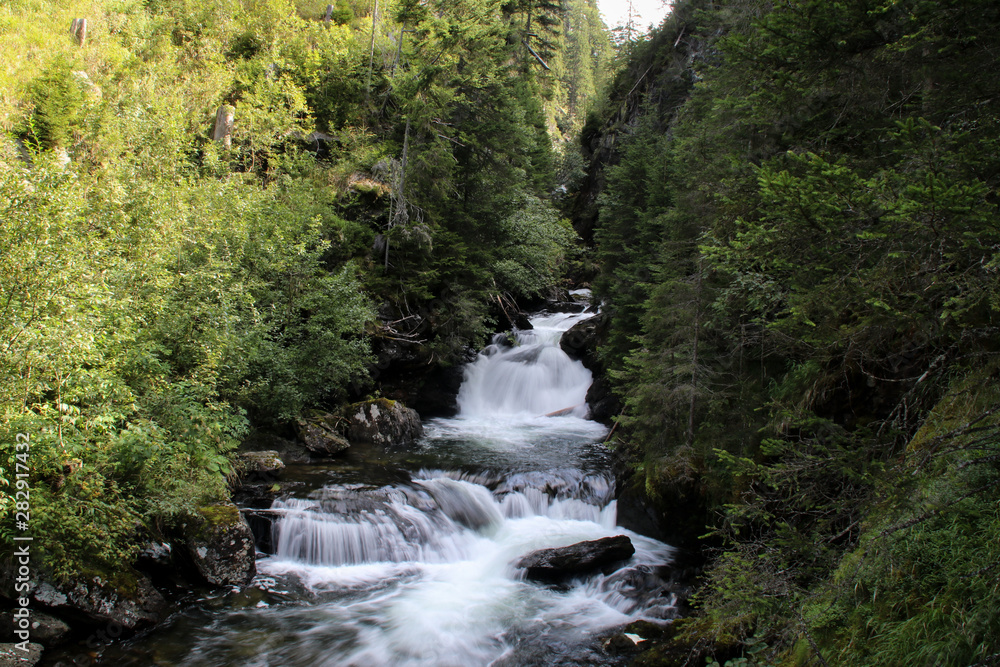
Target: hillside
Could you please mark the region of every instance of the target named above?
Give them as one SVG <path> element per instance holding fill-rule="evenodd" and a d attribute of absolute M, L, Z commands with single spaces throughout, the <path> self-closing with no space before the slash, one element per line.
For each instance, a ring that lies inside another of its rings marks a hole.
<path fill-rule="evenodd" d="M 747 659 L 750 664 L 817 665 L 997 665 L 998 467 L 998 209 L 996 78 L 989 75 L 997 45 L 998 9 L 988 2 L 689 2 L 677 2 L 672 15 L 634 54 L 615 80 L 603 110 L 589 121 L 582 139 L 591 163 L 572 209 L 577 230 L 594 237 L 600 273 L 595 284 L 612 322 L 602 355 L 626 404 L 616 432 L 617 447 L 632 464 L 632 492 L 660 507 L 665 525 L 682 513 L 689 547 L 706 549 L 709 559 L 692 618 L 661 657 L 674 654 Z"/>
<path fill-rule="evenodd" d="M 118 572 L 125 581 L 141 544 L 173 535 L 215 502 L 228 502 L 234 447 L 256 430 L 284 433 L 305 412 L 384 393 L 420 394 L 419 384 L 403 388 L 395 379 L 416 367 L 424 374 L 454 365 L 527 302 L 553 290 L 575 255 L 574 232 L 550 202 L 561 145 L 560 126 L 570 132 L 603 70 L 595 43 L 577 44 L 588 29 L 603 30 L 592 4 L 575 3 L 571 14 L 546 1 L 449 3 L 341 1 L 330 7 L 316 2 L 225 0 L 215 2 L 104 0 L 61 3 L 27 0 L 0 7 L 0 49 L 5 55 L 0 86 L 0 250 L 3 254 L 0 282 L 0 463 L 5 554 L 14 536 L 15 473 L 27 466 L 35 561 L 56 581 Z M 14 445 L 19 433 L 30 438 L 30 457 Z"/>

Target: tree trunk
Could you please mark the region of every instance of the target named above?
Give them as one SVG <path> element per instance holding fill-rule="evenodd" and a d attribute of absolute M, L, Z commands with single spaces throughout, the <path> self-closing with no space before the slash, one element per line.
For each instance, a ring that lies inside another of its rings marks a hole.
<path fill-rule="evenodd" d="M 213 135 L 213 140 L 217 142 L 221 142 L 226 149 L 231 148 L 231 134 L 234 122 L 234 115 L 235 109 L 229 105 L 223 104 L 218 108 Z"/>
<path fill-rule="evenodd" d="M 395 184 L 396 189 L 393 195 L 393 209 L 389 224 L 389 230 L 399 224 L 405 224 L 408 220 L 407 204 L 405 198 L 405 176 L 408 158 L 408 140 L 411 120 L 407 119 L 404 135 L 404 142 L 401 160 L 399 177 Z M 384 270 L 388 271 L 389 261 L 389 244 L 388 229 L 385 238 Z"/>
<path fill-rule="evenodd" d="M 406 23 L 404 22 L 401 28 L 397 46 L 397 50 L 390 73 L 390 79 L 394 77 L 395 70 L 400 60 L 403 40 L 406 30 Z"/>
<path fill-rule="evenodd" d="M 372 21 L 370 47 L 370 58 L 368 75 L 366 83 L 366 102 L 370 96 L 371 82 L 373 71 L 374 54 L 375 42 L 376 24 L 378 9 L 378 0 L 375 0 L 374 7 L 372 14 Z"/>

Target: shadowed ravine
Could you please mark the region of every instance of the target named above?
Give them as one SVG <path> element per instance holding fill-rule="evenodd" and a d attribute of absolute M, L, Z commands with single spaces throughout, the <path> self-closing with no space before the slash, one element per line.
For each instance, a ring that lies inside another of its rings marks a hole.
<path fill-rule="evenodd" d="M 460 416 L 429 421 L 418 450 L 390 460 L 396 481 L 386 483 L 386 470 L 359 482 L 356 469 L 345 477 L 332 465 L 319 486 L 313 477 L 273 503 L 272 554 L 260 556 L 257 577 L 250 589 L 193 601 L 153 632 L 104 655 L 108 664 L 292 666 L 371 666 L 578 665 L 601 664 L 598 634 L 638 618 L 670 618 L 674 613 L 672 596 L 665 594 L 655 569 L 670 562 L 670 546 L 617 527 L 613 480 L 608 472 L 608 454 L 601 443 L 607 428 L 585 419 L 590 372 L 558 348 L 559 335 L 588 314 L 536 316 L 533 331 L 498 338 L 467 368 L 459 396 Z M 630 536 L 637 553 L 619 568 L 548 587 L 528 580 L 513 564 L 531 551 L 621 534 Z"/>

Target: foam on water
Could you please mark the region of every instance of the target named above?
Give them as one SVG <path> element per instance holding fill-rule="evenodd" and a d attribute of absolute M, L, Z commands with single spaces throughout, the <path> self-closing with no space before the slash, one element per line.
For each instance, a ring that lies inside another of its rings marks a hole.
<path fill-rule="evenodd" d="M 534 330 L 498 338 L 466 369 L 457 418 L 430 420 L 420 452 L 422 461 L 469 461 L 472 470 L 412 469 L 393 484 L 329 484 L 303 497 L 282 497 L 271 506 L 273 554 L 261 557 L 253 590 L 184 609 L 169 621 L 135 662 L 116 655 L 117 664 L 230 665 L 270 667 L 455 667 L 574 664 L 597 632 L 640 618 L 671 618 L 675 602 L 657 572 L 672 559 L 670 546 L 618 527 L 613 478 L 607 475 L 607 452 L 600 444 L 608 429 L 586 419 L 585 395 L 592 379 L 589 371 L 558 348 L 560 334 L 593 313 L 544 315 L 532 319 Z M 532 551 L 622 534 L 630 536 L 636 554 L 615 572 L 597 572 L 553 588 L 529 581 L 515 563 Z"/>

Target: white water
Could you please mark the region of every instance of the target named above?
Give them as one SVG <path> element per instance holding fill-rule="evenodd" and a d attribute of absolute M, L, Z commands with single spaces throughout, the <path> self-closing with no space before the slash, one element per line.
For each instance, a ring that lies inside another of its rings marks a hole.
<path fill-rule="evenodd" d="M 583 641 L 587 634 L 640 617 L 670 617 L 674 600 L 636 587 L 635 578 L 670 560 L 670 547 L 615 526 L 615 508 L 608 479 L 571 472 L 512 474 L 497 482 L 439 471 L 421 471 L 410 486 L 367 490 L 330 487 L 317 499 L 275 503 L 288 514 L 276 525 L 278 547 L 275 556 L 260 563 L 262 573 L 275 577 L 294 576 L 316 596 L 351 591 L 358 598 L 321 605 L 323 624 L 336 624 L 337 632 L 314 628 L 323 645 L 310 648 L 300 643 L 286 658 L 293 664 L 338 665 L 460 666 L 487 665 L 516 650 L 519 641 L 540 630 L 566 644 Z M 617 573 L 577 580 L 561 591 L 526 582 L 513 563 L 531 551 L 621 534 L 629 535 L 637 551 L 624 575 Z M 346 498 L 365 509 L 335 514 L 329 497 Z M 299 614 L 313 616 L 317 608 Z"/>
<path fill-rule="evenodd" d="M 429 421 L 421 455 L 478 466 L 474 472 L 425 468 L 411 469 L 407 480 L 389 484 L 329 484 L 307 495 L 276 500 L 271 509 L 278 517 L 272 528 L 273 555 L 258 560 L 258 602 L 226 601 L 221 612 L 199 609 L 176 621 L 171 649 L 159 647 L 160 664 L 307 667 L 451 667 L 603 664 L 594 635 L 638 618 L 672 618 L 675 601 L 655 572 L 671 560 L 671 547 L 618 527 L 613 481 L 607 474 L 607 453 L 600 444 L 607 428 L 584 419 L 591 374 L 557 347 L 560 334 L 590 314 L 544 316 L 533 319 L 534 331 L 517 333 L 514 347 L 496 342 L 466 368 L 458 418 Z M 617 571 L 592 574 L 552 588 L 528 581 L 514 563 L 532 551 L 622 534 L 630 536 L 637 553 Z M 570 407 L 569 415 L 543 416 Z"/>
<path fill-rule="evenodd" d="M 483 350 L 475 361 L 466 367 L 464 381 L 458 396 L 460 416 L 465 418 L 542 417 L 552 412 L 568 410 L 568 414 L 579 417 L 587 416 L 586 393 L 592 381 L 591 372 L 560 349 L 558 342 L 561 335 L 575 324 L 595 315 L 589 312 L 577 314 L 560 314 L 540 316 L 532 319 L 533 330 L 515 331 L 510 341 L 505 333 L 496 336 L 493 343 Z"/>
<path fill-rule="evenodd" d="M 276 557 L 261 564 L 267 574 L 296 576 L 314 592 L 351 588 L 369 591 L 357 601 L 328 610 L 330 621 L 351 630 L 351 638 L 326 645 L 337 657 L 312 656 L 316 664 L 342 665 L 457 666 L 548 663 L 547 652 L 584 642 L 588 634 L 641 617 L 670 617 L 674 599 L 660 596 L 653 570 L 671 560 L 669 546 L 617 527 L 613 483 L 607 476 L 570 467 L 580 447 L 603 437 L 606 428 L 584 419 L 591 373 L 557 346 L 561 334 L 593 313 L 546 315 L 532 319 L 533 330 L 516 332 L 512 342 L 500 335 L 467 368 L 458 399 L 460 412 L 457 418 L 429 422 L 427 447 L 458 441 L 476 449 L 475 458 L 500 462 L 508 472 L 476 475 L 421 469 L 409 485 L 367 490 L 329 487 L 311 499 L 274 503 L 285 515 L 275 528 Z M 576 580 L 559 590 L 527 582 L 513 563 L 531 551 L 621 534 L 630 536 L 637 551 L 624 570 Z"/>

